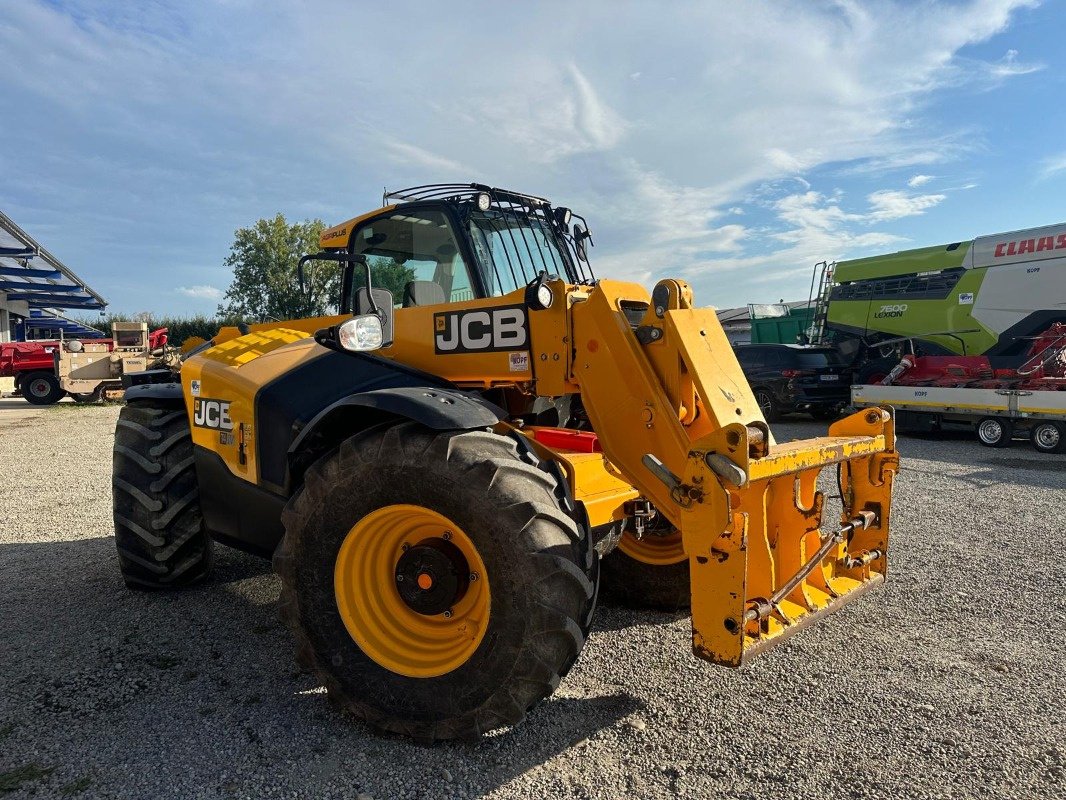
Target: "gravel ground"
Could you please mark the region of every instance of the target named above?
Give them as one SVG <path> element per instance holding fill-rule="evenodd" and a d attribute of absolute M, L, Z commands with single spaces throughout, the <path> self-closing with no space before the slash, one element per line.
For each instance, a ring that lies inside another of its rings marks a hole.
<path fill-rule="evenodd" d="M 109 474 L 115 408 L 60 406 L 0 427 L 6 474 L 0 493 L 0 786 L 6 797 L 247 798 L 652 797 L 780 798 L 805 797 L 1007 798 L 1066 797 L 1064 574 L 1063 560 L 1066 456 L 1041 456 L 1020 441 L 1007 451 L 986 449 L 971 440 L 902 439 L 903 470 L 897 485 L 889 583 L 740 671 L 724 671 L 691 657 L 686 616 L 603 608 L 582 657 L 555 695 L 518 728 L 474 743 L 426 747 L 376 733 L 334 712 L 313 680 L 298 670 L 275 610 L 279 586 L 267 563 L 222 547 L 212 584 L 179 594 L 136 594 L 123 589 L 111 536 Z M 815 436 L 825 425 L 797 421 L 774 426 L 779 439 Z"/>

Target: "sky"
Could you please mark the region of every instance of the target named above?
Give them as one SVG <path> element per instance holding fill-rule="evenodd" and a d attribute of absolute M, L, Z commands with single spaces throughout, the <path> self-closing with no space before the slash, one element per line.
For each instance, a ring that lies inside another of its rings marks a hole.
<path fill-rule="evenodd" d="M 1066 14 L 1062 0 L 965 0 L 934 2 L 771 0 L 680 2 L 271 3 L 236 0 L 191 3 L 0 0 L 0 208 L 102 294 L 114 313 L 212 314 L 232 277 L 223 265 L 236 229 L 282 211 L 290 220 L 319 218 L 332 225 L 381 205 L 381 189 L 435 182 L 479 182 L 551 198 L 584 214 L 594 233 L 593 266 L 597 274 L 647 283 L 672 275 L 691 282 L 699 305 L 731 306 L 807 298 L 814 263 L 953 241 L 1066 220 L 1066 54 L 1062 45 Z"/>

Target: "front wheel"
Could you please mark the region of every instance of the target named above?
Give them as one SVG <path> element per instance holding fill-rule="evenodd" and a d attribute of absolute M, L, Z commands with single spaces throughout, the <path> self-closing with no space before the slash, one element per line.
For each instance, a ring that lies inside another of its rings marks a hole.
<path fill-rule="evenodd" d="M 133 589 L 148 590 L 180 588 L 201 581 L 210 573 L 212 565 L 212 542 L 205 528 L 199 500 L 199 487 L 195 471 L 190 424 L 183 404 L 161 405 L 139 402 L 122 407 L 116 427 L 113 454 L 113 514 L 120 569 L 127 586 Z"/>
<path fill-rule="evenodd" d="M 284 511 L 285 536 L 274 561 L 282 582 L 281 612 L 296 638 L 299 659 L 313 667 L 335 703 L 378 727 L 425 741 L 474 737 L 496 728 L 513 725 L 553 691 L 579 655 L 591 625 L 599 566 L 587 532 L 562 510 L 558 478 L 520 450 L 515 439 L 486 431 L 433 432 L 411 422 L 355 436 L 310 467 L 304 486 Z"/>
<path fill-rule="evenodd" d="M 1000 417 L 985 417 L 978 422 L 977 429 L 978 440 L 985 446 L 996 448 L 1010 447 L 1013 435 L 1013 424 L 1009 419 Z"/>
<path fill-rule="evenodd" d="M 1033 446 L 1037 451 L 1048 454 L 1066 452 L 1066 426 L 1056 422 L 1046 421 L 1034 424 L 1030 430 L 1030 440 Z"/>
<path fill-rule="evenodd" d="M 59 401 L 63 397 L 64 392 L 59 383 L 58 379 L 54 374 L 42 371 L 32 373 L 23 378 L 20 384 L 23 395 L 28 402 L 35 405 L 50 405 Z"/>

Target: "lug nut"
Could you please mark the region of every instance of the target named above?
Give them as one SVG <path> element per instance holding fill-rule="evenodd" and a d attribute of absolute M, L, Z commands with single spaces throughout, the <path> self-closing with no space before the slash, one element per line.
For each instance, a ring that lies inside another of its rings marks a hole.
<path fill-rule="evenodd" d="M 442 538 L 446 541 L 447 541 L 451 540 L 452 536 L 451 532 L 445 531 L 442 536 Z"/>
<path fill-rule="evenodd" d="M 446 618 L 450 618 L 453 616 L 453 612 L 449 609 L 443 612 L 443 616 Z"/>
<path fill-rule="evenodd" d="M 472 582 L 478 581 L 479 577 L 478 573 L 474 572 L 472 572 L 469 576 L 469 581 Z"/>

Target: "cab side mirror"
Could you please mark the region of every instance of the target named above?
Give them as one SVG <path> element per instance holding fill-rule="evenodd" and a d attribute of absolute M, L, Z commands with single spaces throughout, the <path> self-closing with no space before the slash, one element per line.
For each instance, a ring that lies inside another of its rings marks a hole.
<path fill-rule="evenodd" d="M 591 238 L 591 233 L 580 224 L 576 222 L 573 226 L 573 237 L 576 255 L 583 262 L 588 262 L 588 243 Z"/>

